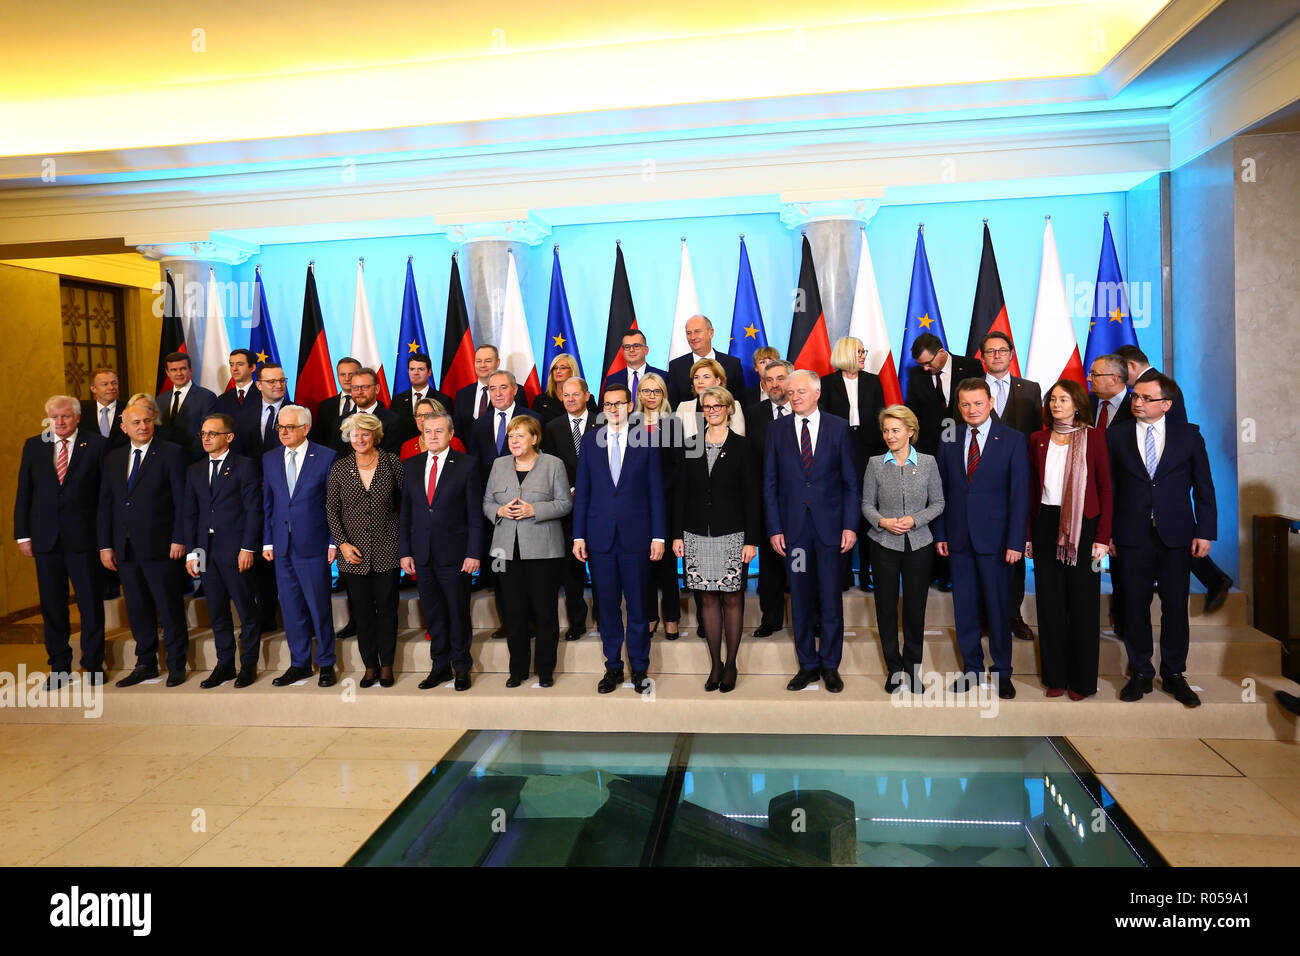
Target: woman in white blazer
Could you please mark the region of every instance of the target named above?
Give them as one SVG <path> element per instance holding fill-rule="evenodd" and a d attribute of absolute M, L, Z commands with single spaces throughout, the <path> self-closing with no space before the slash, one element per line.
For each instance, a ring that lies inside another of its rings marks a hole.
<path fill-rule="evenodd" d="M 698 407 L 698 396 L 706 389 L 712 387 L 728 388 L 734 396 L 744 393 L 744 382 L 734 383 L 729 387 L 727 381 L 726 374 L 720 363 L 712 359 L 701 359 L 692 366 L 691 379 L 696 397 L 682 402 L 676 407 L 675 414 L 682 420 L 682 433 L 684 437 L 693 439 L 699 431 L 703 417 Z M 730 430 L 742 436 L 746 435 L 744 413 L 738 401 L 729 424 Z"/>

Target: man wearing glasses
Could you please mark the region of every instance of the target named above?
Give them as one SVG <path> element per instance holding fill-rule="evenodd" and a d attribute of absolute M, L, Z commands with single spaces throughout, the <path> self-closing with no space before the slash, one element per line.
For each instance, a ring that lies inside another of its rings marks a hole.
<path fill-rule="evenodd" d="M 312 677 L 312 636 L 317 640 L 316 662 L 320 667 L 319 685 L 326 688 L 336 683 L 334 641 L 330 591 L 330 567 L 337 553 L 326 522 L 325 500 L 328 474 L 336 456 L 332 450 L 308 440 L 313 416 L 302 406 L 286 405 L 280 412 L 277 429 L 282 448 L 269 451 L 263 456 L 263 557 L 274 564 L 286 634 L 291 653 L 291 666 L 271 683 L 276 686 L 288 685 Z"/>
<path fill-rule="evenodd" d="M 637 329 L 631 329 L 622 336 L 622 356 L 627 366 L 609 376 L 604 383 L 605 389 L 614 384 L 627 385 L 631 391 L 634 403 L 642 380 L 647 373 L 657 374 L 666 381 L 668 376 L 666 371 L 651 366 L 647 364 L 648 347 L 644 333 Z"/>
<path fill-rule="evenodd" d="M 1126 381 L 1127 373 L 1124 360 L 1118 355 L 1111 354 L 1097 357 L 1093 362 L 1088 373 L 1088 382 L 1095 423 L 1099 428 L 1108 429 L 1120 422 L 1134 419 Z"/>
<path fill-rule="evenodd" d="M 1160 671 L 1163 689 L 1187 707 L 1197 707 L 1201 702 L 1184 677 L 1189 638 L 1188 587 L 1192 559 L 1206 556 L 1217 535 L 1217 514 L 1213 483 L 1204 439 L 1196 426 L 1175 420 L 1168 414 L 1180 391 L 1172 379 L 1157 373 L 1134 385 L 1132 403 L 1134 421 L 1120 423 L 1106 431 L 1113 478 L 1115 510 L 1111 550 L 1121 558 L 1124 570 L 1124 638 L 1132 676 L 1119 694 L 1122 701 L 1137 701 L 1152 690 L 1154 671 L 1151 661 L 1153 647 L 1150 608 L 1153 592 L 1161 596 Z"/>

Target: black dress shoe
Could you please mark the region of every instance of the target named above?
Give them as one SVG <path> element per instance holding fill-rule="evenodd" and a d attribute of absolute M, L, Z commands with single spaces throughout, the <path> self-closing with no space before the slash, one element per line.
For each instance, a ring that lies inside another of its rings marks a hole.
<path fill-rule="evenodd" d="M 419 689 L 430 689 L 448 681 L 453 680 L 453 671 L 449 668 L 440 669 L 436 668 L 432 668 L 428 676 L 418 684 Z"/>
<path fill-rule="evenodd" d="M 818 681 L 820 677 L 820 670 L 816 668 L 808 670 L 800 668 L 791 680 L 787 683 L 787 690 L 794 691 L 800 691 L 806 688 L 810 684 Z"/>
<path fill-rule="evenodd" d="M 996 680 L 998 688 L 998 695 L 1000 699 L 1014 699 L 1016 696 L 1016 690 L 1010 678 L 998 676 Z"/>
<path fill-rule="evenodd" d="M 886 680 L 884 686 L 887 694 L 893 695 L 904 683 L 903 675 L 899 672 L 890 675 Z"/>
<path fill-rule="evenodd" d="M 367 668 L 361 679 L 358 682 L 358 686 L 363 689 L 369 688 L 378 682 L 378 673 L 377 669 Z"/>
<path fill-rule="evenodd" d="M 266 635 L 279 629 L 279 625 L 277 619 L 273 617 L 261 620 L 260 629 L 263 635 Z"/>
<path fill-rule="evenodd" d="M 667 640 L 674 641 L 678 639 L 681 635 L 680 628 L 675 631 L 667 631 L 667 624 L 665 624 L 665 637 Z"/>
<path fill-rule="evenodd" d="M 754 638 L 762 638 L 770 636 L 782 628 L 779 626 L 773 627 L 766 624 L 761 624 L 753 633 Z"/>
<path fill-rule="evenodd" d="M 333 686 L 336 682 L 336 673 L 333 665 L 324 665 L 320 667 L 318 682 L 318 686 L 323 687 L 328 687 Z"/>
<path fill-rule="evenodd" d="M 1139 701 L 1144 696 L 1152 691 L 1154 682 L 1150 679 L 1134 675 L 1128 681 L 1122 689 L 1119 696 L 1122 701 L 1130 702 Z"/>
<path fill-rule="evenodd" d="M 598 692 L 604 694 L 611 693 L 622 685 L 624 678 L 624 673 L 622 669 L 614 670 L 606 669 L 605 673 L 598 685 Z"/>
<path fill-rule="evenodd" d="M 843 691 L 844 685 L 837 668 L 821 668 L 822 683 L 825 689 L 831 693 L 839 693 Z"/>
<path fill-rule="evenodd" d="M 453 686 L 456 691 L 465 691 L 469 689 L 471 685 L 471 681 L 469 672 L 455 673 Z"/>
<path fill-rule="evenodd" d="M 380 687 L 388 688 L 394 686 L 395 682 L 395 676 L 391 666 L 383 666 L 380 668 L 379 681 Z"/>
<path fill-rule="evenodd" d="M 1184 676 L 1180 674 L 1162 678 L 1162 689 L 1173 695 L 1178 702 L 1189 708 L 1199 707 L 1201 703 L 1200 699 L 1188 684 Z"/>
<path fill-rule="evenodd" d="M 85 683 L 97 686 L 102 686 L 105 682 L 105 672 L 100 668 L 95 670 L 88 670 L 84 672 L 83 679 Z"/>
<path fill-rule="evenodd" d="M 226 665 L 218 665 L 207 678 L 200 682 L 200 687 L 206 689 L 214 688 L 226 682 L 234 680 L 236 676 L 235 668 L 233 664 Z"/>
<path fill-rule="evenodd" d="M 336 632 L 335 637 L 339 640 L 356 636 L 356 628 L 353 620 L 350 618 L 346 625 L 340 630 Z"/>
<path fill-rule="evenodd" d="M 184 669 L 169 671 L 166 681 L 166 687 L 172 687 L 179 686 L 185 682 L 186 678 L 186 674 Z"/>
<path fill-rule="evenodd" d="M 584 629 L 570 627 L 565 634 L 565 641 L 578 641 L 583 635 Z"/>
<path fill-rule="evenodd" d="M 728 693 L 735 690 L 737 678 L 737 669 L 734 663 L 728 663 L 723 670 L 723 675 L 719 685 L 719 693 Z"/>
<path fill-rule="evenodd" d="M 508 679 L 506 683 L 506 688 L 515 688 L 521 686 L 523 679 L 512 674 Z"/>
<path fill-rule="evenodd" d="M 120 688 L 124 688 L 134 686 L 148 680 L 158 677 L 159 672 L 156 666 L 138 666 L 127 676 L 117 681 L 116 686 Z"/>
<path fill-rule="evenodd" d="M 1011 618 L 1011 629 L 1013 637 L 1019 639 L 1032 641 L 1034 637 L 1033 632 L 1026 623 L 1021 616 L 1017 615 Z"/>
<path fill-rule="evenodd" d="M 290 666 L 284 673 L 272 680 L 273 686 L 281 687 L 290 685 L 302 680 L 310 678 L 314 672 L 310 664 L 303 666 Z"/>
<path fill-rule="evenodd" d="M 653 681 L 650 679 L 645 671 L 637 671 L 633 670 L 630 675 L 634 691 L 638 694 L 644 694 L 653 689 Z"/>
<path fill-rule="evenodd" d="M 552 687 L 554 683 L 553 675 L 549 674 L 538 674 L 538 682 L 541 687 L 546 688 Z"/>
<path fill-rule="evenodd" d="M 1282 707 L 1293 714 L 1300 715 L 1300 697 L 1279 690 L 1274 693 L 1275 698 Z"/>
<path fill-rule="evenodd" d="M 47 693 L 56 692 L 62 687 L 71 684 L 71 674 L 65 671 L 60 672 L 51 672 L 47 677 L 43 686 L 43 691 Z"/>
<path fill-rule="evenodd" d="M 234 687 L 241 688 L 251 685 L 256 680 L 256 669 L 253 667 L 242 667 L 239 671 L 234 683 Z"/>
<path fill-rule="evenodd" d="M 1233 584 L 1232 579 L 1224 574 L 1217 583 L 1207 592 L 1204 610 L 1205 615 L 1211 614 L 1220 609 L 1224 604 Z"/>
<path fill-rule="evenodd" d="M 977 687 L 979 682 L 978 675 L 974 673 L 964 673 L 955 680 L 951 688 L 952 692 L 958 694 L 965 693 Z"/>
<path fill-rule="evenodd" d="M 504 627 L 499 627 L 490 635 L 494 639 L 504 639 L 508 636 Z"/>
<path fill-rule="evenodd" d="M 705 692 L 712 692 L 718 690 L 721 683 L 723 668 L 720 662 L 712 666 L 704 687 Z"/>

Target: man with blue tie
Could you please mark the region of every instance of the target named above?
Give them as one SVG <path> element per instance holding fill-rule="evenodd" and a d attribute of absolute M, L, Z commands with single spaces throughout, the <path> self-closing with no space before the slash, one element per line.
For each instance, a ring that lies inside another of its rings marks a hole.
<path fill-rule="evenodd" d="M 177 686 L 185 681 L 188 639 L 180 560 L 185 556 L 182 506 L 187 458 L 181 448 L 154 435 L 158 411 L 154 398 L 141 392 L 131 397 L 123 410 L 122 427 L 129 439 L 128 444 L 107 453 L 103 462 L 98 517 L 99 558 L 104 567 L 119 574 L 128 618 L 136 645 L 137 662 L 131 674 L 117 682 L 117 687 L 129 687 L 158 676 L 158 623 L 161 619 L 168 672 L 167 687 Z"/>
<path fill-rule="evenodd" d="M 44 407 L 49 430 L 27 440 L 22 451 L 14 513 L 14 532 L 22 555 L 35 560 L 49 670 L 45 691 L 56 690 L 69 681 L 72 662 L 68 583 L 72 582 L 80 613 L 80 659 L 88 681 L 103 683 L 104 611 L 99 578 L 101 572 L 95 535 L 100 487 L 101 459 L 107 443 L 92 427 L 80 428 L 80 407 L 76 398 L 63 395 L 51 397 Z"/>
<path fill-rule="evenodd" d="M 284 623 L 291 654 L 291 666 L 272 682 L 275 687 L 292 684 L 312 676 L 312 637 L 317 638 L 316 662 L 320 670 L 318 684 L 324 688 L 336 684 L 334 634 L 330 589 L 330 567 L 337 553 L 327 524 L 325 504 L 327 480 L 336 453 L 307 439 L 312 423 L 311 411 L 299 405 L 287 405 L 279 411 L 278 431 L 283 448 L 265 453 L 262 466 L 264 523 L 262 553 L 274 565 Z"/>
<path fill-rule="evenodd" d="M 107 451 L 127 443 L 128 438 L 121 429 L 122 404 L 119 399 L 120 384 L 117 372 L 107 367 L 101 367 L 94 370 L 90 386 L 92 399 L 81 401 L 81 418 L 87 431 L 93 429 L 105 440 Z"/>
<path fill-rule="evenodd" d="M 630 329 L 623 334 L 621 342 L 622 355 L 626 367 L 613 373 L 605 380 L 603 389 L 612 384 L 623 384 L 630 388 L 635 402 L 641 382 L 647 373 L 658 374 L 667 384 L 668 372 L 647 364 L 648 346 L 644 333 L 638 329 Z"/>
<path fill-rule="evenodd" d="M 663 559 L 666 519 L 659 450 L 641 429 L 629 429 L 628 418 L 634 405 L 628 385 L 612 384 L 606 387 L 603 405 L 605 425 L 582 436 L 575 487 L 573 517 L 573 556 L 582 563 L 589 560 L 606 668 L 597 691 L 610 694 L 623 683 L 623 647 L 626 642 L 633 688 L 640 695 L 652 687 L 648 676 L 650 644 L 647 601 L 650 581 L 650 562 Z M 625 600 L 627 610 L 626 627 L 621 609 Z"/>
<path fill-rule="evenodd" d="M 252 461 L 229 450 L 234 436 L 234 420 L 226 413 L 214 413 L 205 420 L 199 433 L 208 459 L 192 464 L 187 471 L 184 516 L 187 554 L 186 568 L 191 577 L 201 578 L 218 657 L 213 673 L 199 684 L 206 689 L 233 680 L 238 689 L 249 685 L 255 680 L 261 632 L 253 565 L 263 532 L 261 476 Z M 235 671 L 235 640 L 231 610 L 232 600 L 240 620 L 240 669 Z"/>
<path fill-rule="evenodd" d="M 844 689 L 838 670 L 842 656 L 843 632 L 843 601 L 840 577 L 843 556 L 855 546 L 860 518 L 860 480 L 854 464 L 853 441 L 847 420 L 819 411 L 820 377 L 812 370 L 800 369 L 787 375 L 787 396 L 793 413 L 770 423 L 764 451 L 764 489 L 765 523 L 772 549 L 785 561 L 791 596 L 791 614 L 799 669 L 786 688 L 796 692 L 819 680 L 828 692 L 838 693 Z M 816 621 L 819 607 L 821 618 L 819 642 Z"/>
<path fill-rule="evenodd" d="M 1217 534 L 1217 511 L 1213 483 L 1205 442 L 1197 426 L 1173 419 L 1171 410 L 1179 391 L 1172 379 L 1157 373 L 1142 378 L 1133 386 L 1132 409 L 1135 420 L 1118 423 L 1107 431 L 1115 504 L 1112 550 L 1120 556 L 1124 573 L 1124 638 L 1132 676 L 1120 693 L 1121 701 L 1137 701 L 1152 690 L 1155 671 L 1151 662 L 1153 647 L 1150 607 L 1153 592 L 1161 597 L 1160 672 L 1163 689 L 1188 708 L 1199 706 L 1200 700 L 1184 678 L 1189 639 L 1188 588 L 1192 559 L 1206 557 Z"/>
<path fill-rule="evenodd" d="M 1027 444 L 1022 433 L 992 418 L 994 407 L 991 389 L 984 377 L 971 377 L 957 384 L 957 407 L 963 419 L 951 440 L 940 439 L 937 460 L 945 498 L 945 509 L 933 523 L 937 554 L 949 557 L 956 628 L 964 674 L 954 683 L 953 692 L 962 693 L 977 685 L 985 666 L 981 639 L 981 616 L 987 621 L 993 678 L 1001 699 L 1013 699 L 1016 692 L 1011 680 L 1010 566 L 1021 560 L 1027 531 L 1030 472 Z"/>

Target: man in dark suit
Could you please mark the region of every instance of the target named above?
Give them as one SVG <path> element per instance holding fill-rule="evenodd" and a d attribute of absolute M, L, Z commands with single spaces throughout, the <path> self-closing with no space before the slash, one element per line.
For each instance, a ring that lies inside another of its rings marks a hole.
<path fill-rule="evenodd" d="M 768 397 L 745 410 L 746 429 L 755 453 L 755 467 L 760 469 L 764 466 L 766 443 L 772 424 L 793 414 L 787 393 L 788 377 L 795 367 L 789 362 L 778 360 L 769 362 L 763 371 L 763 385 Z M 759 571 L 757 589 L 761 612 L 760 626 L 754 632 L 755 637 L 768 637 L 785 626 L 785 603 L 786 579 L 784 559 L 773 550 L 770 540 L 771 531 L 765 528 L 759 548 Z"/>
<path fill-rule="evenodd" d="M 204 456 L 198 435 L 202 422 L 216 401 L 216 394 L 192 381 L 192 365 L 190 357 L 185 352 L 174 352 L 165 357 L 166 372 L 172 387 L 156 396 L 155 400 L 160 412 L 157 427 L 163 438 L 182 447 L 191 462 Z"/>
<path fill-rule="evenodd" d="M 228 362 L 231 375 L 230 387 L 216 398 L 210 413 L 223 413 L 236 420 L 246 403 L 257 398 L 257 388 L 254 378 L 256 359 L 249 349 L 236 349 L 229 353 Z"/>
<path fill-rule="evenodd" d="M 105 454 L 97 518 L 100 559 L 105 568 L 119 573 L 129 621 L 136 645 L 137 662 L 131 674 L 117 682 L 117 687 L 129 687 L 158 676 L 158 623 L 161 618 L 168 673 L 167 686 L 177 686 L 185 681 L 188 632 L 183 595 L 184 583 L 180 560 L 185 556 L 182 507 L 187 459 L 182 449 L 154 434 L 158 410 L 152 397 L 143 393 L 132 396 L 124 408 L 122 425 L 130 443 Z"/>
<path fill-rule="evenodd" d="M 493 345 L 485 344 L 477 347 L 474 354 L 474 366 L 477 379 L 474 384 L 461 388 L 454 398 L 454 420 L 455 433 L 468 448 L 472 427 L 480 416 L 486 412 L 489 407 L 488 383 L 491 376 L 500 366 L 499 350 Z"/>
<path fill-rule="evenodd" d="M 566 413 L 544 427 L 542 451 L 561 459 L 565 466 L 572 495 L 576 486 L 577 470 L 582 436 L 596 428 L 596 416 L 589 411 L 589 391 L 585 380 L 573 375 L 559 386 Z M 565 640 L 577 640 L 585 633 L 587 620 L 587 607 L 585 595 L 588 568 L 572 554 L 572 513 L 562 519 L 567 551 L 564 566 L 563 582 L 568 624 Z"/>
<path fill-rule="evenodd" d="M 335 458 L 334 451 L 306 439 L 312 425 L 311 413 L 301 406 L 289 405 L 281 409 L 277 426 L 282 448 L 264 453 L 262 466 L 264 526 L 262 540 L 263 557 L 274 564 L 287 641 L 291 652 L 291 666 L 271 683 L 280 687 L 312 677 L 312 636 L 317 637 L 316 662 L 319 667 L 318 684 L 324 688 L 335 684 L 335 643 L 330 590 L 330 567 L 337 554 L 326 520 L 325 503 L 328 474 Z"/>
<path fill-rule="evenodd" d="M 917 415 L 920 431 L 915 443 L 917 450 L 936 456 L 946 419 L 951 419 L 954 424 L 960 420 L 957 407 L 956 385 L 969 377 L 984 378 L 984 368 L 979 360 L 949 353 L 943 346 L 937 335 L 927 332 L 917 336 L 911 347 L 911 353 L 916 365 L 909 370 L 904 403 Z"/>
<path fill-rule="evenodd" d="M 438 402 L 446 410 L 454 413 L 454 403 L 451 398 L 434 388 L 430 380 L 432 368 L 431 358 L 421 352 L 409 356 L 407 360 L 409 377 L 411 388 L 393 396 L 390 409 L 399 421 L 398 440 L 400 445 L 417 436 L 420 432 L 414 418 L 414 405 L 422 398 L 430 398 Z"/>
<path fill-rule="evenodd" d="M 278 364 L 267 362 L 258 370 L 258 386 L 247 399 L 235 418 L 236 437 L 231 447 L 232 451 L 250 459 L 260 471 L 262 456 L 268 451 L 282 447 L 277 432 L 278 416 L 283 407 L 293 403 L 287 394 L 287 380 L 285 370 Z"/>
<path fill-rule="evenodd" d="M 688 354 L 672 359 L 669 364 L 667 383 L 670 403 L 675 407 L 681 402 L 696 397 L 691 377 L 691 370 L 695 363 L 702 359 L 713 359 L 719 362 L 726 376 L 727 387 L 736 395 L 744 395 L 744 371 L 740 360 L 734 356 L 713 350 L 714 329 L 709 319 L 702 315 L 696 315 L 687 320 L 685 327 L 687 340 L 691 350 Z"/>
<path fill-rule="evenodd" d="M 1154 677 L 1150 607 L 1153 591 L 1161 597 L 1160 671 L 1163 688 L 1187 707 L 1197 707 L 1201 702 L 1184 677 L 1189 637 L 1188 586 L 1191 558 L 1206 556 L 1217 535 L 1217 513 L 1213 482 L 1204 440 L 1196 426 L 1172 420 L 1169 413 L 1177 389 L 1172 379 L 1158 374 L 1135 384 L 1132 404 L 1135 421 L 1118 424 L 1107 432 L 1115 501 L 1112 546 L 1121 556 L 1125 577 L 1125 641 L 1132 676 L 1119 695 L 1123 701 L 1137 701 L 1151 691 Z"/>
<path fill-rule="evenodd" d="M 605 381 L 601 392 L 611 384 L 621 384 L 629 386 L 632 392 L 634 404 L 637 397 L 641 381 L 647 373 L 657 374 L 667 382 L 668 372 L 647 364 L 648 346 L 644 333 L 638 329 L 631 329 L 624 333 L 621 342 L 622 354 L 626 367 L 612 374 Z"/>
<path fill-rule="evenodd" d="M 612 693 L 623 681 L 623 647 L 626 642 L 633 687 L 639 695 L 653 687 L 647 675 L 650 645 L 647 600 L 650 582 L 650 562 L 662 560 L 667 526 L 659 449 L 652 446 L 645 432 L 628 426 L 628 418 L 634 406 L 629 386 L 616 384 L 607 386 L 603 404 L 606 425 L 583 436 L 574 493 L 573 554 L 578 561 L 591 560 L 593 591 L 599 607 L 598 619 L 607 670 L 598 685 L 599 693 Z M 621 612 L 624 600 L 627 608 L 626 626 Z"/>
<path fill-rule="evenodd" d="M 1127 370 L 1125 361 L 1117 354 L 1097 356 L 1089 370 L 1090 402 L 1096 426 L 1103 429 L 1108 434 L 1110 429 L 1125 421 L 1133 421 L 1130 398 L 1131 394 L 1126 384 Z M 1110 603 L 1110 617 L 1111 627 L 1116 635 L 1122 638 L 1124 634 L 1123 609 L 1123 576 L 1120 570 L 1120 559 L 1115 553 L 1109 557 L 1109 572 L 1112 588 Z"/>
<path fill-rule="evenodd" d="M 351 394 L 351 380 L 354 373 L 361 368 L 361 362 L 350 356 L 345 356 L 336 362 L 336 370 L 339 387 L 339 392 L 321 401 L 313 413 L 313 430 L 308 440 L 333 448 L 339 440 L 341 422 L 357 410 Z"/>
<path fill-rule="evenodd" d="M 937 552 L 950 558 L 955 621 L 964 672 L 952 689 L 959 694 L 977 685 L 984 668 L 980 620 L 987 620 L 993 679 L 1001 699 L 1013 699 L 1009 597 L 1009 567 L 1022 559 L 1027 526 L 1030 467 L 1025 436 L 993 418 L 992 392 L 982 374 L 957 383 L 958 407 L 963 420 L 952 441 L 941 441 L 937 461 L 945 497 L 945 511 L 933 522 Z"/>
<path fill-rule="evenodd" d="M 450 448 L 455 426 L 450 413 L 425 418 L 422 430 L 427 451 L 404 462 L 402 497 L 398 525 L 398 553 L 402 569 L 416 579 L 427 632 L 430 638 L 431 672 L 418 686 L 426 690 L 453 679 L 455 691 L 464 691 L 470 688 L 471 653 L 470 576 L 479 570 L 483 546 L 483 481 L 473 457 Z"/>
<path fill-rule="evenodd" d="M 362 367 L 352 373 L 350 387 L 355 413 L 365 413 L 378 417 L 383 427 L 383 435 L 379 443 L 380 449 L 396 454 L 400 452 L 402 441 L 401 423 L 395 414 L 379 401 L 378 375 L 373 369 Z M 336 429 L 335 434 L 321 443 L 332 449 L 338 455 L 347 455 L 352 449 L 343 439 L 341 431 Z M 338 424 L 343 424 L 346 418 Z"/>
<path fill-rule="evenodd" d="M 793 415 L 772 426 L 765 441 L 764 487 L 765 521 L 771 547 L 785 559 L 790 588 L 793 625 L 799 669 L 786 688 L 796 692 L 820 679 L 827 692 L 838 693 L 844 688 L 838 670 L 842 655 L 843 629 L 843 602 L 840 578 L 841 558 L 855 545 L 860 518 L 860 475 L 856 474 L 852 442 L 847 421 L 819 410 L 820 381 L 816 373 L 800 369 L 787 376 L 787 387 Z M 815 635 L 818 604 L 821 616 L 820 647 Z"/>
<path fill-rule="evenodd" d="M 21 554 L 35 559 L 49 673 L 44 690 L 56 690 L 70 680 L 72 663 L 68 584 L 71 580 L 80 613 L 80 662 L 88 681 L 103 683 L 104 611 L 99 578 L 101 570 L 95 537 L 100 486 L 101 460 L 107 444 L 92 427 L 80 428 L 80 405 L 74 397 L 63 395 L 50 398 L 44 406 L 49 430 L 27 440 L 22 453 L 14 511 L 14 531 Z"/>
<path fill-rule="evenodd" d="M 201 580 L 219 660 L 211 674 L 200 683 L 201 688 L 211 688 L 233 679 L 237 688 L 248 686 L 255 680 L 261 633 L 256 581 L 252 572 L 255 555 L 260 549 L 264 523 L 260 472 L 249 459 L 229 451 L 234 437 L 234 421 L 228 414 L 217 412 L 206 418 L 200 434 L 208 458 L 188 466 L 186 480 L 184 519 L 187 573 Z M 240 620 L 240 668 L 236 675 L 235 664 L 236 645 L 231 611 L 232 600 Z"/>
<path fill-rule="evenodd" d="M 119 400 L 119 379 L 117 371 L 102 367 L 96 369 L 92 377 L 90 388 L 93 398 L 81 401 L 81 419 L 86 430 L 95 430 L 106 443 L 106 451 L 116 448 L 130 441 L 121 429 L 122 406 Z"/>

